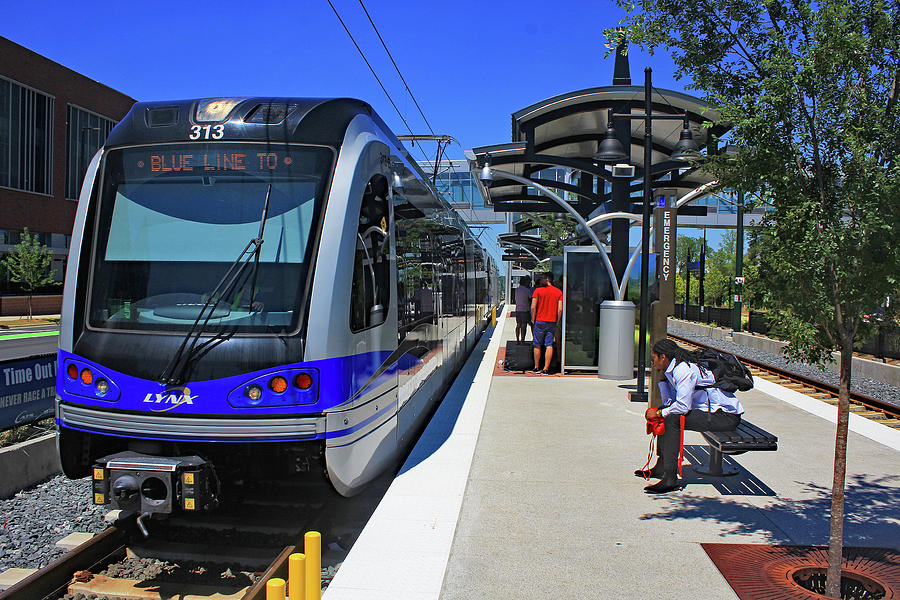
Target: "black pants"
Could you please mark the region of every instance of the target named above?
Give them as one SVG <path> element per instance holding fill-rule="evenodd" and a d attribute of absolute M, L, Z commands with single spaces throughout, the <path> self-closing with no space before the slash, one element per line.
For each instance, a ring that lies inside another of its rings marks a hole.
<path fill-rule="evenodd" d="M 665 432 L 658 440 L 657 454 L 661 457 L 664 477 L 677 477 L 679 444 L 681 436 L 680 421 L 680 415 L 671 414 L 665 418 Z M 684 426 L 685 430 L 698 431 L 726 431 L 736 429 L 741 420 L 741 415 L 724 412 L 720 410 L 711 413 L 703 410 L 692 410 L 685 414 Z"/>

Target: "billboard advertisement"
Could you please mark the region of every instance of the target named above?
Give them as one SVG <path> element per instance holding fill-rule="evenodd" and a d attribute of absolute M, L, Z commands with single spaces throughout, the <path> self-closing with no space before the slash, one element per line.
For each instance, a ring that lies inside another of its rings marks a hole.
<path fill-rule="evenodd" d="M 52 354 L 0 363 L 0 431 L 18 425 L 23 425 L 44 418 L 53 416 L 56 381 L 56 355 Z"/>

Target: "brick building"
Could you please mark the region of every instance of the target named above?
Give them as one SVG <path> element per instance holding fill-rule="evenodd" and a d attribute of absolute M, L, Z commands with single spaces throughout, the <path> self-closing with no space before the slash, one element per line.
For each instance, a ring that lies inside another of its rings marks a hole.
<path fill-rule="evenodd" d="M 112 128 L 127 112 L 136 100 L 35 53 L 0 36 L 0 254 L 5 254 L 20 241 L 21 232 L 26 228 L 54 252 L 53 275 L 61 281 L 84 171 Z M 10 290 L 5 272 L 0 278 L 0 292 Z"/>

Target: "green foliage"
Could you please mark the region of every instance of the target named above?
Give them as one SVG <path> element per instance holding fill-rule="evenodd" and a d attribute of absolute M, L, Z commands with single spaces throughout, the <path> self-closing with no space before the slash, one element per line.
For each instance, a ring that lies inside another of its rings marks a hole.
<path fill-rule="evenodd" d="M 679 270 L 685 269 L 688 262 L 699 260 L 702 243 L 701 239 L 678 234 L 676 241 L 676 260 Z"/>
<path fill-rule="evenodd" d="M 557 220 L 543 219 L 541 225 L 540 237 L 546 242 L 547 256 L 562 256 L 563 252 L 563 248 L 559 241 L 560 239 L 564 241 L 574 236 L 576 227 L 575 221 L 565 216 L 563 219 Z M 548 261 L 537 266 L 536 271 L 541 272 L 548 271 L 550 267 Z"/>
<path fill-rule="evenodd" d="M 754 308 L 763 306 L 763 302 L 766 289 L 759 278 L 759 271 L 756 264 L 745 262 L 742 269 L 745 280 L 745 284 L 743 289 L 744 303 L 746 306 Z"/>
<path fill-rule="evenodd" d="M 788 355 L 822 364 L 833 349 L 842 351 L 826 595 L 839 598 L 852 348 L 855 341 L 867 338 L 873 326 L 864 316 L 876 312 L 890 295 L 894 300 L 884 311 L 888 321 L 896 314 L 900 272 L 900 249 L 894 230 L 900 219 L 900 3 L 896 0 L 638 0 L 641 12 L 627 16 L 621 28 L 609 31 L 613 47 L 625 39 L 649 48 L 665 47 L 671 54 L 679 73 L 717 109 L 706 116 L 730 127 L 731 141 L 743 149 L 736 156 L 712 155 L 703 166 L 726 187 L 755 193 L 771 206 L 757 240 L 759 276 L 776 325 L 785 331 Z M 620 4 L 635 8 L 631 0 L 619 0 Z"/>
<path fill-rule="evenodd" d="M 52 252 L 45 246 L 40 244 L 36 236 L 32 236 L 26 227 L 22 235 L 20 243 L 13 247 L 12 251 L 7 255 L 4 261 L 12 281 L 21 284 L 22 288 L 29 296 L 29 318 L 31 318 L 31 296 L 36 289 L 54 283 L 53 279 L 49 272 L 52 259 Z"/>
<path fill-rule="evenodd" d="M 696 238 L 683 235 L 678 235 L 676 241 L 676 260 L 678 272 L 675 284 L 675 303 L 684 303 L 685 299 L 685 294 L 687 286 L 686 277 L 690 276 L 691 281 L 690 285 L 691 299 L 689 304 L 696 304 L 696 300 L 699 288 L 695 271 L 688 276 L 687 265 L 690 262 L 695 262 L 699 260 L 702 240 Z"/>
<path fill-rule="evenodd" d="M 11 280 L 21 284 L 23 290 L 30 294 L 37 288 L 54 283 L 50 274 L 50 266 L 52 259 L 52 252 L 45 246 L 40 244 L 36 236 L 32 236 L 26 228 L 21 236 L 21 240 L 6 257 L 5 262 Z"/>
<path fill-rule="evenodd" d="M 688 86 L 720 110 L 706 116 L 731 125 L 730 142 L 744 148 L 736 156 L 714 155 L 703 165 L 727 187 L 746 190 L 771 205 L 755 250 L 759 252 L 758 273 L 768 307 L 777 309 L 793 356 L 822 363 L 830 350 L 851 348 L 853 341 L 870 335 L 862 316 L 876 311 L 889 295 L 897 295 L 900 278 L 900 246 L 894 242 L 893 226 L 900 222 L 900 115 L 897 96 L 900 91 L 900 3 L 868 0 L 783 1 L 721 0 L 715 3 L 692 0 L 638 0 L 640 11 L 625 18 L 623 28 L 608 31 L 612 48 L 623 38 L 646 48 L 665 48 L 672 56 L 680 75 L 690 80 Z"/>

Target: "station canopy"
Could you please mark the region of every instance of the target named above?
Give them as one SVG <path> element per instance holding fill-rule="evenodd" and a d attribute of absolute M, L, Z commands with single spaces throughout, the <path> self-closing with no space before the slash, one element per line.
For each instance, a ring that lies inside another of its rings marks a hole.
<path fill-rule="evenodd" d="M 612 211 L 604 208 L 611 199 L 614 178 L 610 167 L 592 158 L 606 133 L 608 112 L 640 114 L 644 113 L 644 87 L 630 85 L 626 59 L 624 76 L 620 75 L 620 56 L 617 57 L 614 85 L 571 92 L 553 97 L 519 110 L 512 115 L 512 142 L 475 148 L 467 152 L 470 168 L 476 174 L 488 162 L 493 168 L 509 172 L 550 188 L 562 197 L 576 196 L 568 201 L 583 216 Z M 652 188 L 664 189 L 679 197 L 715 179 L 701 169 L 670 159 L 683 128 L 683 120 L 655 119 L 652 123 Z M 699 99 L 676 91 L 654 88 L 652 92 L 652 114 L 687 115 L 695 142 L 711 154 L 718 150 L 710 144 L 712 135 L 721 136 L 728 128 L 711 124 L 719 120 L 720 114 L 711 106 Z M 532 189 L 496 173 L 489 189 L 479 180 L 484 196 L 496 212 L 563 212 L 562 208 Z M 614 119 L 630 131 L 630 164 L 635 168 L 633 177 L 624 180 L 626 195 L 639 204 L 644 170 L 644 119 Z M 553 168 L 569 169 L 573 174 L 568 181 L 545 178 L 546 170 Z M 626 210 L 633 211 L 635 206 L 628 206 Z"/>

